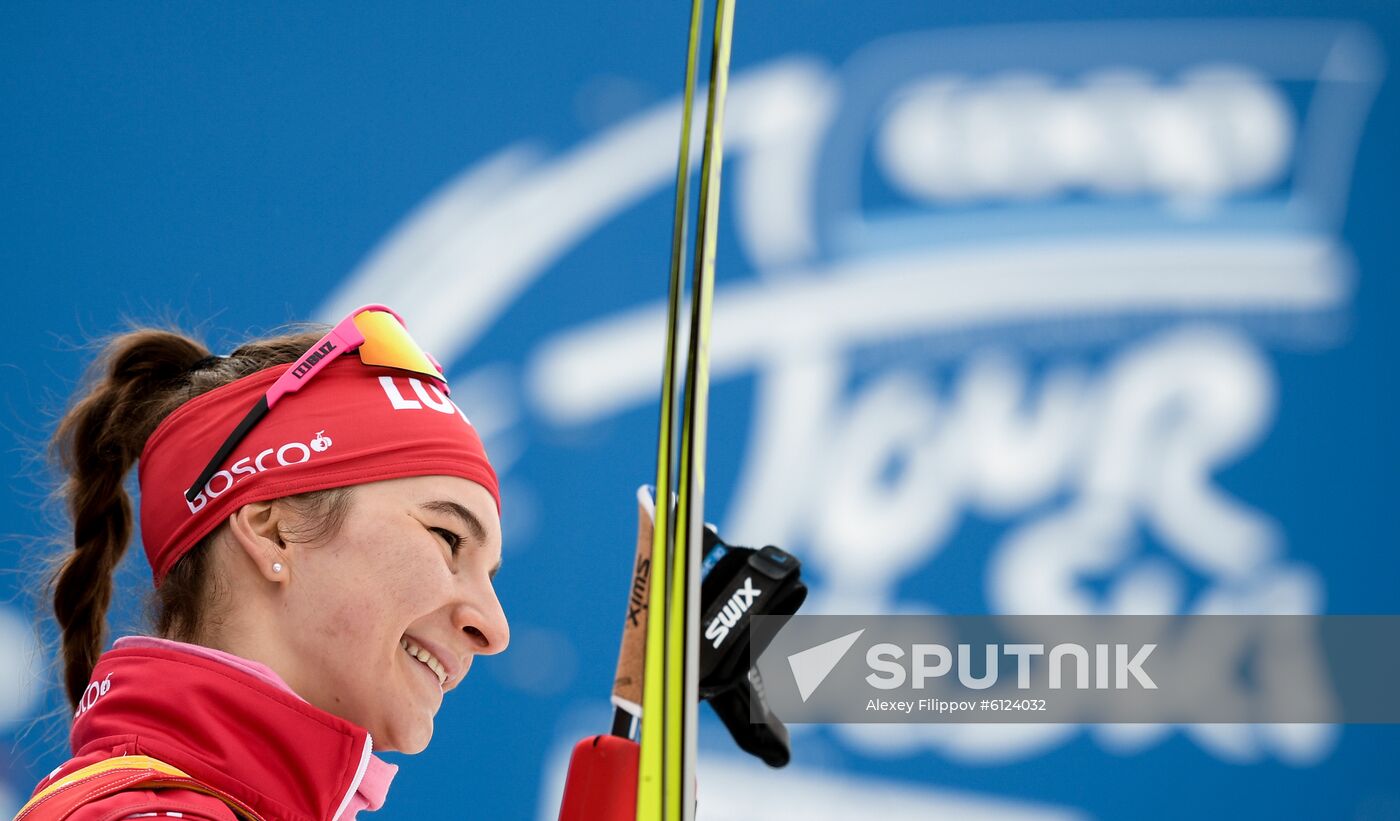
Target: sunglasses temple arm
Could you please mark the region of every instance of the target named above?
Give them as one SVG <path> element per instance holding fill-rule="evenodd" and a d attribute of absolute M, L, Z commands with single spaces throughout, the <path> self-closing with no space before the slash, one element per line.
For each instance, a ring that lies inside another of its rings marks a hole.
<path fill-rule="evenodd" d="M 253 427 L 267 415 L 270 406 L 266 394 L 249 411 L 223 444 L 185 495 L 187 501 L 192 502 L 218 471 L 220 466 L 232 453 L 234 449 Z"/>

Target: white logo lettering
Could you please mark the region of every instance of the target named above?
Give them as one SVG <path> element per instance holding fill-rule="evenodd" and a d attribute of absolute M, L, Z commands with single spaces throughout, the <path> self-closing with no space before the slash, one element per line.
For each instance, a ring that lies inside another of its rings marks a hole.
<path fill-rule="evenodd" d="M 211 498 L 216 498 L 233 486 L 234 480 L 231 474 L 225 470 L 221 470 L 214 475 L 205 486 L 205 493 Z M 221 477 L 225 480 L 222 487 L 217 490 L 214 489 L 214 483 Z"/>
<path fill-rule="evenodd" d="M 455 406 L 443 395 L 436 385 L 429 385 L 428 388 L 437 399 L 433 399 L 425 392 L 425 388 L 421 381 L 415 378 L 410 378 L 409 382 L 415 393 L 424 405 L 442 413 L 451 414 L 456 412 Z"/>
<path fill-rule="evenodd" d="M 470 425 L 470 421 L 457 405 L 444 394 L 436 384 L 425 384 L 417 378 L 408 378 L 408 384 L 417 399 L 406 398 L 395 378 L 390 376 L 380 376 L 379 382 L 394 410 L 419 410 L 425 407 L 441 413 L 459 415 Z"/>
<path fill-rule="evenodd" d="M 292 464 L 299 464 L 308 461 L 312 451 L 307 445 L 299 442 L 288 443 L 280 447 L 277 452 L 277 459 L 280 465 L 285 466 Z M 288 461 L 285 454 L 292 449 L 298 449 L 302 452 L 302 457 L 294 462 Z"/>
<path fill-rule="evenodd" d="M 423 408 L 421 403 L 413 400 L 405 399 L 400 392 L 392 377 L 388 376 L 380 376 L 379 382 L 395 410 L 414 410 Z"/>
<path fill-rule="evenodd" d="M 95 705 L 98 700 L 110 690 L 111 684 L 110 679 L 112 674 L 110 673 L 100 682 L 94 681 L 90 683 L 79 703 L 74 715 L 75 719 L 79 718 Z"/>
<path fill-rule="evenodd" d="M 754 587 L 752 577 L 747 577 L 742 588 L 736 590 L 724 607 L 708 625 L 704 634 L 706 638 L 712 640 L 712 646 L 717 650 L 739 619 L 749 608 L 762 591 Z"/>
<path fill-rule="evenodd" d="M 191 514 L 199 512 L 209 501 L 222 495 L 247 478 L 277 466 L 285 467 L 309 461 L 313 452 L 318 453 L 324 452 L 332 446 L 332 440 L 324 431 L 319 431 L 309 444 L 300 442 L 287 442 L 276 448 L 266 448 L 254 456 L 244 456 L 236 460 L 229 470 L 221 470 L 215 474 L 193 500 L 185 500 Z M 269 465 L 265 461 L 274 454 L 277 465 Z"/>

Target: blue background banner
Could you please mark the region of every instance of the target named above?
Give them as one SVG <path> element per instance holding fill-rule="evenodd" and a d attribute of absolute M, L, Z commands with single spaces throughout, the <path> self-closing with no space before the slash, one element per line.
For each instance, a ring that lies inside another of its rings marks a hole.
<path fill-rule="evenodd" d="M 1369 2 L 992 3 L 973 8 L 888 2 L 837 5 L 774 0 L 737 6 L 715 315 L 708 517 L 736 544 L 778 544 L 803 558 L 811 613 L 1396 613 L 1400 557 L 1390 525 L 1396 456 L 1396 212 L 1400 103 L 1386 64 L 1400 48 L 1398 8 Z M 15 810 L 36 780 L 63 760 L 66 717 L 38 584 L 61 527 L 47 511 L 43 444 L 100 337 L 134 322 L 174 321 L 200 331 L 217 351 L 296 319 L 333 320 L 361 302 L 389 303 L 448 369 L 457 399 L 481 430 L 503 477 L 505 556 L 497 587 L 514 629 L 510 650 L 481 664 L 441 711 L 432 747 L 404 765 L 382 817 L 553 818 L 570 744 L 608 726 L 608 695 L 633 554 L 635 486 L 651 479 L 686 6 L 617 2 L 356 8 L 335 4 L 8 6 L 0 32 L 1 264 L 12 314 L 4 335 L 0 526 L 0 815 Z M 854 725 L 793 727 L 794 764 L 778 772 L 738 753 L 714 717 L 702 710 L 700 817 L 714 819 L 1400 818 L 1395 727 L 1308 725 Z M 139 631 L 148 573 L 135 549 L 122 569 L 116 632 Z"/>

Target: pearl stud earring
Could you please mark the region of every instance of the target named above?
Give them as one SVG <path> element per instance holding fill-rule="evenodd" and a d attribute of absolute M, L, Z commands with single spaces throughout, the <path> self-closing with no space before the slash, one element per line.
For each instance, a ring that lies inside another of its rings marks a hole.
<path fill-rule="evenodd" d="M 275 563 L 271 566 L 274 573 L 280 573 L 284 566 L 280 563 Z"/>

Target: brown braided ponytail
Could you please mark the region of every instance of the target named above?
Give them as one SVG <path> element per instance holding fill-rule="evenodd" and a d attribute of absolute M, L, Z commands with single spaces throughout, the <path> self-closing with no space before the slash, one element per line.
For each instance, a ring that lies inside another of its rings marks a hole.
<path fill-rule="evenodd" d="M 294 361 L 320 337 L 320 331 L 294 333 L 245 344 L 228 357 L 212 357 L 204 345 L 173 331 L 141 329 L 111 338 L 89 373 L 90 387 L 60 420 L 50 447 L 63 479 L 59 490 L 72 523 L 73 545 L 56 568 L 52 581 L 54 614 L 62 633 L 63 679 L 69 700 L 76 708 L 106 642 L 106 614 L 113 595 L 113 574 L 133 537 L 133 503 L 123 484 L 152 432 L 166 416 L 189 399 L 265 368 Z M 211 535 L 179 561 L 161 585 L 156 604 L 156 633 L 171 638 L 198 642 L 212 585 L 205 566 Z M 314 503 L 334 529 L 344 512 L 345 492 L 325 491 L 300 496 L 298 501 Z"/>

